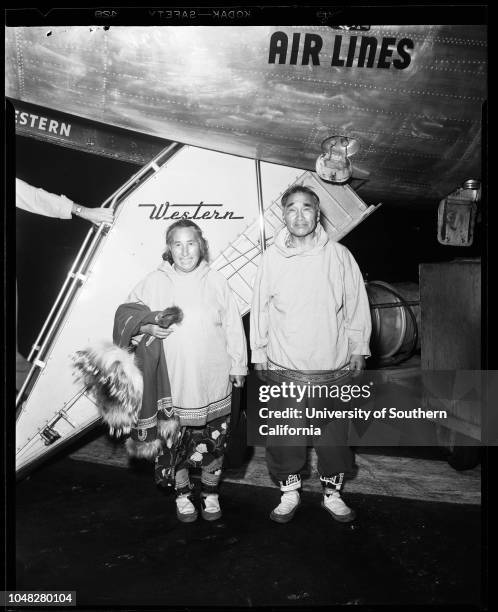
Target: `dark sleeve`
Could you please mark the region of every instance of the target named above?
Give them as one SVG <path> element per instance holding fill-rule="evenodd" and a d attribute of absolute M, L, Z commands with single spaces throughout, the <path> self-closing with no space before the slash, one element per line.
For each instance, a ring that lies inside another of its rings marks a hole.
<path fill-rule="evenodd" d="M 119 306 L 116 312 L 114 320 L 113 337 L 113 342 L 120 347 L 129 347 L 132 337 L 140 333 L 141 326 L 148 323 L 156 323 L 156 316 L 160 311 L 152 311 L 145 305 L 138 303 L 126 303 Z"/>

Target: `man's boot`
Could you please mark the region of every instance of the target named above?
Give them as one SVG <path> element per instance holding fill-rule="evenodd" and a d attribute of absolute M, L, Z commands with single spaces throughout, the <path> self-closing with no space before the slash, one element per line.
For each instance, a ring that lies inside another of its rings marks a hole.
<path fill-rule="evenodd" d="M 350 522 L 354 520 L 356 512 L 347 506 L 341 497 L 340 492 L 343 483 L 344 473 L 340 473 L 330 477 L 319 477 L 324 490 L 323 498 L 321 505 L 332 515 L 334 519 L 340 522 Z"/>
<path fill-rule="evenodd" d="M 285 481 L 279 481 L 280 489 L 282 492 L 281 500 L 278 506 L 274 508 L 270 515 L 271 520 L 280 523 L 286 523 L 291 521 L 300 503 L 300 499 L 299 490 L 301 486 L 301 479 L 299 475 L 289 475 Z"/>

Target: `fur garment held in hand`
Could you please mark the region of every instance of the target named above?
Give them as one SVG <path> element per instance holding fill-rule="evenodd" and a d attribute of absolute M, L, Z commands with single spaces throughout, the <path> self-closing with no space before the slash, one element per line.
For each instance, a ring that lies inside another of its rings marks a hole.
<path fill-rule="evenodd" d="M 180 323 L 183 319 L 183 312 L 180 308 L 176 306 L 172 306 L 165 309 L 161 314 L 156 317 L 157 324 L 163 328 L 167 328 L 176 323 Z"/>
<path fill-rule="evenodd" d="M 76 352 L 73 358 L 73 366 L 76 379 L 84 384 L 88 392 L 96 402 L 103 420 L 109 427 L 110 434 L 118 436 L 130 433 L 132 426 L 136 425 L 143 395 L 143 377 L 135 362 L 134 355 L 110 342 L 102 342 L 101 344 Z"/>

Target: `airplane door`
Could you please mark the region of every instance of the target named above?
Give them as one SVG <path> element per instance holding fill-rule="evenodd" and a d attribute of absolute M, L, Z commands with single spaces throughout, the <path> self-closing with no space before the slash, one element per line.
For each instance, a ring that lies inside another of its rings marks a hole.
<path fill-rule="evenodd" d="M 114 224 L 99 242 L 87 256 L 83 272 L 79 269 L 71 273 L 80 283 L 75 293 L 63 301 L 59 309 L 60 319 L 51 334 L 45 350 L 38 353 L 34 360 L 38 376 L 20 410 L 16 425 L 16 468 L 18 472 L 39 461 L 98 422 L 99 418 L 96 406 L 72 377 L 71 357 L 76 351 L 103 340 L 111 340 L 114 314 L 118 305 L 124 302 L 132 289 L 142 278 L 161 264 L 167 226 L 182 216 L 192 218 L 202 229 L 209 243 L 211 260 L 216 260 L 222 250 L 253 224 L 258 214 L 258 198 L 254 160 L 186 146 L 160 166 L 151 161 L 145 176 L 133 190 L 121 200 L 116 208 Z M 268 164 L 263 187 L 266 199 L 271 202 L 304 171 Z"/>

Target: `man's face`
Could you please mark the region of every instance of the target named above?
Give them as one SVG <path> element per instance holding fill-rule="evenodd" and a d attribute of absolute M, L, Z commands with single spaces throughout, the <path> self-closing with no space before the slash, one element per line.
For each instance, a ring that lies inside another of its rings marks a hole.
<path fill-rule="evenodd" d="M 298 237 L 304 237 L 313 233 L 317 225 L 319 218 L 319 211 L 314 198 L 310 194 L 302 192 L 296 192 L 289 197 L 283 212 L 283 218 L 287 228 L 291 235 Z"/>

